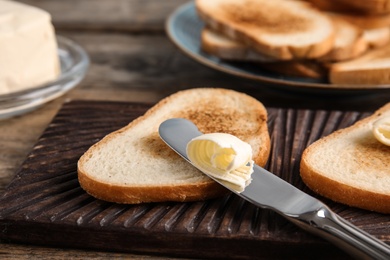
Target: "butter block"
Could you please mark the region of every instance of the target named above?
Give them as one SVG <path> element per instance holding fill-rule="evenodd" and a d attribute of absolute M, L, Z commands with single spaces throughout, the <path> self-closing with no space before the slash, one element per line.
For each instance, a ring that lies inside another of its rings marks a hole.
<path fill-rule="evenodd" d="M 44 83 L 51 81 L 57 78 L 60 72 L 60 65 L 57 50 L 57 45 L 54 28 L 51 22 L 51 15 L 47 12 L 38 8 L 17 2 L 6 0 L 0 0 L 0 94 L 6 94 L 37 86 Z"/>

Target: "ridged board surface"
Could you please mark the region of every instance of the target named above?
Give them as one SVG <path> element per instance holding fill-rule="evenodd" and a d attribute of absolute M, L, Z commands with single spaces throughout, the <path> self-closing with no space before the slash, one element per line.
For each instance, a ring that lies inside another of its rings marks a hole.
<path fill-rule="evenodd" d="M 178 203 L 171 202 L 134 205 L 119 205 L 98 200 L 85 193 L 79 185 L 77 178 L 77 161 L 86 150 L 105 135 L 127 124 L 150 108 L 150 104 L 107 102 L 73 101 L 65 104 L 45 131 L 23 164 L 15 178 L 0 198 L 0 239 L 4 242 L 18 242 L 49 245 L 60 247 L 88 248 L 128 252 L 138 252 L 176 256 L 218 258 L 301 258 L 309 257 L 324 258 L 333 257 L 345 259 L 346 255 L 336 247 L 299 229 L 274 212 L 256 207 L 234 195 L 202 202 Z M 302 182 L 299 176 L 299 164 L 301 154 L 304 148 L 317 139 L 338 129 L 343 128 L 368 115 L 368 113 L 331 111 L 318 111 L 268 108 L 272 149 L 267 169 L 306 192 L 315 196 Z M 390 216 L 352 208 L 318 197 L 340 215 L 366 231 L 390 243 Z"/>

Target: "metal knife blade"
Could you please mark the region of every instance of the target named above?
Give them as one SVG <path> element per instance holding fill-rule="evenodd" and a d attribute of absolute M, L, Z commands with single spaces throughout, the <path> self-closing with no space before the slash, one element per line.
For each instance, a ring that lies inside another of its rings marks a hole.
<path fill-rule="evenodd" d="M 270 209 L 280 214 L 300 227 L 310 232 L 326 239 L 355 257 L 364 258 L 385 259 L 389 259 L 390 255 L 390 247 L 382 241 L 370 235 L 343 219 L 332 211 L 324 204 L 315 198 L 307 194 L 268 171 L 255 164 L 251 183 L 247 186 L 243 192 L 239 193 L 232 189 L 229 189 L 239 196 L 259 207 Z M 186 152 L 186 148 L 189 141 L 202 134 L 194 124 L 189 120 L 178 118 L 165 120 L 159 127 L 159 135 L 164 142 L 186 160 L 192 164 L 188 158 Z M 227 188 L 223 183 L 211 176 L 208 176 Z"/>

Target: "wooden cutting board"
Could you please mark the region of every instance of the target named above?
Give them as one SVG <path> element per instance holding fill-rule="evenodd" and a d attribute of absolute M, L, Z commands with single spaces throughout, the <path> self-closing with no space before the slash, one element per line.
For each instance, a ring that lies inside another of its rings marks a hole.
<path fill-rule="evenodd" d="M 77 178 L 77 162 L 79 157 L 93 144 L 109 133 L 125 125 L 145 112 L 152 104 L 89 101 L 72 101 L 65 104 L 41 136 L 14 179 L 0 198 L 0 241 L 5 242 L 15 242 L 54 246 L 115 251 L 201 258 L 233 258 L 242 259 L 265 258 L 281 259 L 290 258 L 336 258 L 345 259 L 346 255 L 336 247 L 323 240 L 301 230 L 270 210 L 257 208 L 233 194 L 217 199 L 202 202 L 180 203 L 173 202 L 132 205 L 121 205 L 98 200 L 85 193 L 79 185 Z M 272 149 L 267 169 L 306 192 L 315 196 L 302 182 L 299 176 L 299 161 L 303 149 L 322 136 L 349 125 L 369 114 L 358 112 L 322 111 L 268 108 Z M 318 197 L 344 218 L 371 234 L 390 244 L 390 216 L 352 208 Z"/>

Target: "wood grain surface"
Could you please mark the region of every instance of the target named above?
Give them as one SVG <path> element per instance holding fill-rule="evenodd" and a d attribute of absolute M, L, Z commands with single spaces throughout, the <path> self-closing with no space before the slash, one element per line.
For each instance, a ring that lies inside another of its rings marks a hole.
<path fill-rule="evenodd" d="M 346 254 L 334 246 L 301 230 L 272 211 L 255 207 L 234 194 L 211 200 L 185 203 L 173 202 L 132 205 L 121 205 L 98 200 L 85 193 L 77 181 L 77 160 L 89 147 L 107 134 L 124 126 L 145 112 L 151 105 L 139 103 L 96 101 L 72 101 L 66 103 L 46 129 L 24 162 L 16 177 L 0 198 L 0 240 L 5 241 L 89 249 L 138 253 L 142 252 L 183 257 L 251 259 L 255 257 L 262 258 L 284 259 L 291 255 L 297 258 L 304 258 L 318 254 L 317 259 L 346 259 Z M 304 148 L 322 136 L 341 128 L 343 128 L 368 115 L 368 113 L 315 110 L 268 108 L 268 127 L 271 137 L 271 154 L 266 168 L 278 176 L 306 192 L 315 196 L 303 183 L 299 174 L 300 156 Z M 390 216 L 352 208 L 320 198 L 339 215 L 373 235 L 390 243 Z"/>
<path fill-rule="evenodd" d="M 22 2 L 42 8 L 51 13 L 57 33 L 74 40 L 85 48 L 91 59 L 91 64 L 85 79 L 75 88 L 64 96 L 53 101 L 28 114 L 0 121 L 0 193 L 4 190 L 18 171 L 22 163 L 58 111 L 66 100 L 96 100 L 136 102 L 155 102 L 168 95 L 182 89 L 197 87 L 225 87 L 245 92 L 259 99 L 268 107 L 289 107 L 293 108 L 359 111 L 372 111 L 390 101 L 390 96 L 373 94 L 361 95 L 327 95 L 323 93 L 309 93 L 277 89 L 255 82 L 244 80 L 218 72 L 197 63 L 182 53 L 169 41 L 164 29 L 166 17 L 176 8 L 188 1 L 180 0 L 65 0 L 23 0 Z M 113 256 L 120 258 L 141 258 L 140 255 L 122 254 L 111 254 L 97 251 L 89 252 L 68 249 L 40 247 L 28 245 L 0 244 L 0 257 L 6 259 L 24 259 L 29 258 L 68 259 L 109 258 Z M 142 256 L 147 259 L 155 259 L 147 256 Z"/>

